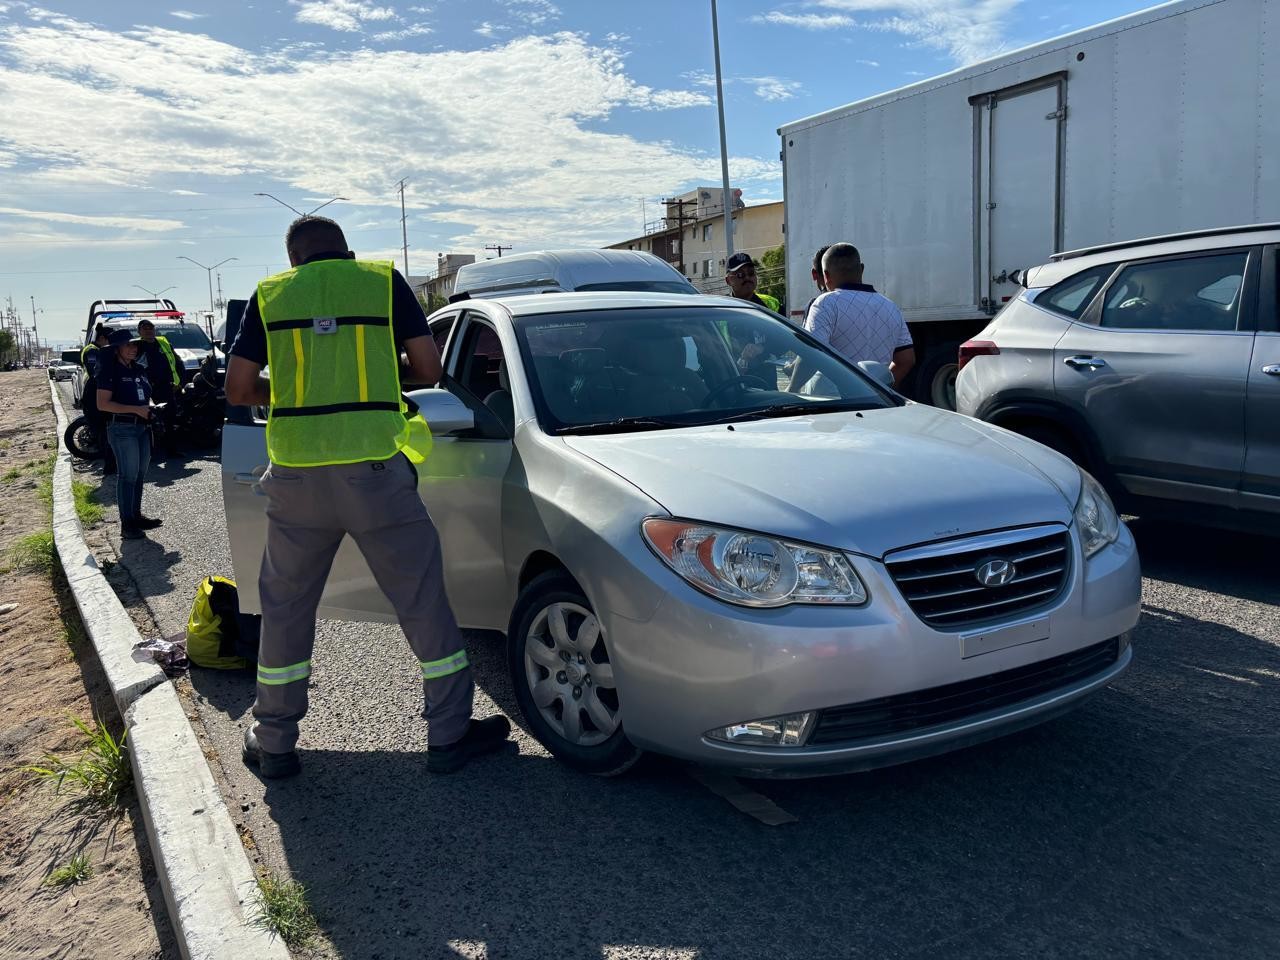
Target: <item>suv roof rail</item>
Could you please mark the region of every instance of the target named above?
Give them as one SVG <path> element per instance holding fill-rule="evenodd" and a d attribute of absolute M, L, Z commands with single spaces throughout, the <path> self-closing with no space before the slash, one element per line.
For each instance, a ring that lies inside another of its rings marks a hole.
<path fill-rule="evenodd" d="M 1127 241 L 1085 247 L 1053 254 L 1050 258 L 1050 262 L 1058 262 L 1103 252 L 1123 249 L 1157 243 L 1194 239 L 1240 233 L 1260 232 L 1272 230 L 1280 230 L 1280 223 L 1261 223 L 1255 224 L 1232 226 L 1154 236 Z"/>

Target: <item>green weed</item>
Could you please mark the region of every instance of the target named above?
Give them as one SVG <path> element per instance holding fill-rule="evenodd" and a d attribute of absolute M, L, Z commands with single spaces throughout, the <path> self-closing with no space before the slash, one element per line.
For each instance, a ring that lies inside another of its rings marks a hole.
<path fill-rule="evenodd" d="M 53 569 L 55 552 L 53 534 L 51 530 L 31 534 L 17 540 L 10 548 L 7 555 L 8 569 L 49 572 Z"/>
<path fill-rule="evenodd" d="M 83 481 L 72 479 L 72 490 L 76 512 L 82 524 L 92 524 L 100 522 L 104 519 L 104 510 L 99 501 L 99 488 Z"/>
<path fill-rule="evenodd" d="M 299 947 L 307 945 L 318 931 L 318 924 L 311 911 L 304 886 L 296 881 L 283 880 L 270 873 L 265 873 L 258 878 L 259 905 L 257 915 L 252 918 L 253 925 L 273 932 L 290 947 Z"/>
<path fill-rule="evenodd" d="M 64 886 L 81 883 L 89 879 L 93 874 L 93 868 L 86 853 L 82 852 L 73 857 L 67 864 L 52 871 L 45 880 L 45 884 L 49 886 Z"/>
<path fill-rule="evenodd" d="M 22 476 L 22 468 L 15 466 L 5 471 L 3 475 L 0 475 L 0 482 L 7 484 L 11 484 Z"/>
<path fill-rule="evenodd" d="M 77 717 L 71 717 L 71 722 L 87 737 L 88 743 L 77 759 L 69 761 L 50 753 L 45 753 L 44 766 L 30 766 L 23 768 L 41 782 L 54 784 L 55 792 L 60 792 L 68 783 L 90 807 L 109 809 L 120 806 L 124 795 L 132 784 L 132 772 L 126 746 L 127 731 L 117 740 L 101 722 L 95 719 L 93 728 Z"/>

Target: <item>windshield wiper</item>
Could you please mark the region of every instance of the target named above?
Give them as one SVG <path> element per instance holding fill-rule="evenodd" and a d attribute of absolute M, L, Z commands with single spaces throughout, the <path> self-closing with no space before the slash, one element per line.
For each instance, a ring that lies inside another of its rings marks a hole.
<path fill-rule="evenodd" d="M 648 417 L 623 417 L 605 421 L 563 426 L 553 431 L 558 435 L 583 435 L 684 427 L 692 425 L 688 422 L 664 418 Z"/>
<path fill-rule="evenodd" d="M 754 409 L 737 411 L 717 418 L 697 421 L 696 425 L 706 425 L 819 413 L 860 411 L 880 408 L 880 404 L 866 401 L 799 401 L 772 405 Z"/>

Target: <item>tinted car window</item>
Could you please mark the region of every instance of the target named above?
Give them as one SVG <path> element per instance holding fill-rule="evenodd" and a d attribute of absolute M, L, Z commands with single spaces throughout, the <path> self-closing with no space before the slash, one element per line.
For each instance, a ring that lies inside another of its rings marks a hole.
<path fill-rule="evenodd" d="M 1100 322 L 1101 326 L 1128 329 L 1227 331 L 1236 329 L 1244 275 L 1248 254 L 1239 252 L 1134 264 L 1125 268 L 1108 290 Z"/>
<path fill-rule="evenodd" d="M 1079 318 L 1090 304 L 1094 296 L 1115 268 L 1113 264 L 1087 270 L 1060 282 L 1036 298 L 1035 303 L 1053 311 L 1074 318 Z"/>
<path fill-rule="evenodd" d="M 578 285 L 574 290 L 581 291 L 620 291 L 688 294 L 696 294 L 697 290 L 686 282 L 674 281 L 637 281 L 625 281 L 590 283 Z"/>
<path fill-rule="evenodd" d="M 810 414 L 892 406 L 895 401 L 847 363 L 781 319 L 753 309 L 695 307 L 601 311 L 540 315 L 520 319 L 516 325 L 526 371 L 542 425 L 553 432 L 598 431 L 620 421 L 644 421 L 639 424 L 617 423 L 617 429 L 651 429 L 719 422 L 734 418 Z M 810 375 L 791 392 L 791 374 L 799 360 Z"/>

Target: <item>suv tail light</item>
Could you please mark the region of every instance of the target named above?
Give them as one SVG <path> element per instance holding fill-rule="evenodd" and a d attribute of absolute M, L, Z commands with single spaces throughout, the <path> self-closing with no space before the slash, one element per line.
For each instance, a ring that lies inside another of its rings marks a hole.
<path fill-rule="evenodd" d="M 960 345 L 958 353 L 958 368 L 962 370 L 973 357 L 986 355 L 991 356 L 1000 354 L 999 348 L 993 341 L 981 340 L 969 340 Z"/>

